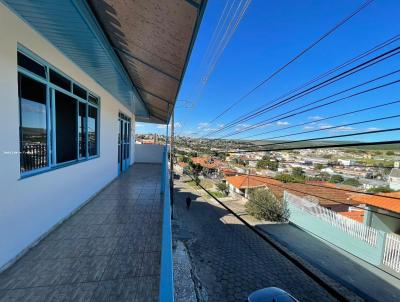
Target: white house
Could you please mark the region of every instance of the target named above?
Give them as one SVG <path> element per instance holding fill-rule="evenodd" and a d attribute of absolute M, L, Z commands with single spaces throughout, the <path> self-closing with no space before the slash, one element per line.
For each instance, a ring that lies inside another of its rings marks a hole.
<path fill-rule="evenodd" d="M 168 5 L 152 5 L 151 1 L 94 1 L 72 0 L 55 1 L 1 0 L 0 5 L 0 138 L 0 268 L 12 260 L 53 227 L 128 168 L 141 154 L 135 156 L 134 139 L 136 121 L 164 124 L 168 123 L 172 112 L 205 5 L 202 1 L 170 1 Z"/>
<path fill-rule="evenodd" d="M 390 173 L 388 178 L 389 186 L 392 190 L 400 190 L 400 169 L 396 168 L 393 168 Z"/>

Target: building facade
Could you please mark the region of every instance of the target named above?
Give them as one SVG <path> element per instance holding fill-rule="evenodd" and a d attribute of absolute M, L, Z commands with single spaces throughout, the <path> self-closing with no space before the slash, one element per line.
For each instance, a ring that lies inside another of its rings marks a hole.
<path fill-rule="evenodd" d="M 123 4 L 117 1 L 35 1 L 0 1 L 0 95 L 2 108 L 0 112 L 0 135 L 1 139 L 0 162 L 0 268 L 14 259 L 133 164 L 135 156 L 134 138 L 136 121 L 152 122 L 164 124 L 168 122 L 184 72 L 203 9 L 202 5 L 195 7 L 183 1 L 158 12 L 151 6 L 134 7 L 135 3 Z M 164 49 L 164 55 L 174 51 L 177 67 L 174 85 L 158 79 L 168 72 L 153 58 L 148 58 L 146 70 L 137 67 L 144 62 L 144 55 L 129 47 L 124 50 L 126 55 L 138 60 L 129 65 L 116 51 L 115 37 L 109 30 L 111 23 L 106 10 L 113 6 L 115 17 L 120 19 L 121 32 L 128 38 L 128 34 L 151 36 L 154 40 L 141 42 L 143 46 L 162 44 L 157 35 L 160 25 L 156 28 L 144 28 L 132 23 L 137 19 L 121 19 L 124 13 L 143 13 L 142 18 L 155 19 L 157 14 L 164 14 L 164 21 L 175 26 L 165 26 L 165 31 L 172 32 L 181 30 L 182 38 L 175 46 L 180 52 L 175 49 Z M 161 96 L 153 89 L 159 99 L 155 101 L 150 94 L 143 92 L 153 88 L 147 78 L 150 67 L 154 72 L 150 76 L 161 91 L 169 90 L 168 95 Z M 153 30 L 155 34 L 149 34 L 144 30 Z M 139 81 L 141 76 L 141 87 L 135 86 Z M 185 28 L 181 21 L 183 17 L 186 21 Z M 130 28 L 130 32 L 124 32 L 125 28 Z M 134 75 L 131 68 L 138 70 Z M 147 14 L 140 12 L 141 7 Z"/>

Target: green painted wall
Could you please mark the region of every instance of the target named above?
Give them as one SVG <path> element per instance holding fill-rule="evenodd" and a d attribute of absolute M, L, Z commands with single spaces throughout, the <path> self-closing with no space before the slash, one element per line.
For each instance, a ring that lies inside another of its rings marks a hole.
<path fill-rule="evenodd" d="M 400 234 L 400 215 L 396 215 L 395 213 L 388 213 L 388 215 L 377 213 L 375 212 L 379 211 L 377 208 L 371 207 L 371 208 L 374 212 L 371 212 L 371 215 L 370 226 L 379 230 L 381 230 L 388 233 L 395 233 Z M 391 216 L 396 216 L 394 217 L 389 217 Z"/>
<path fill-rule="evenodd" d="M 366 261 L 375 265 L 381 264 L 382 256 L 384 248 L 385 232 L 379 231 L 377 243 L 373 246 L 362 240 L 352 236 L 349 234 L 312 215 L 301 210 L 295 206 L 289 203 L 288 206 L 290 213 L 290 222 L 300 227 L 314 235 L 319 237 L 331 243 L 356 256 Z"/>

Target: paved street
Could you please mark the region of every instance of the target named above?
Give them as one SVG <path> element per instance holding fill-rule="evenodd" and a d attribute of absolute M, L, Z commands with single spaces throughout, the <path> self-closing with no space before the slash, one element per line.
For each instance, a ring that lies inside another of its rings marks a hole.
<path fill-rule="evenodd" d="M 208 296 L 208 301 L 231 302 L 244 301 L 249 293 L 260 288 L 274 286 L 279 287 L 289 292 L 301 301 L 335 301 L 329 294 L 304 273 L 232 216 L 223 209 L 213 202 L 208 202 L 200 198 L 194 201 L 188 212 L 185 207 L 185 198 L 189 194 L 196 198 L 185 184 L 175 181 L 175 221 L 174 234 L 175 238 L 185 239 L 198 277 Z"/>
<path fill-rule="evenodd" d="M 160 270 L 161 224 L 162 204 L 160 200 L 160 165 L 136 164 L 92 200 L 30 251 L 21 259 L 0 275 L 0 302 L 86 301 L 100 302 L 105 301 L 158 301 L 159 276 Z"/>

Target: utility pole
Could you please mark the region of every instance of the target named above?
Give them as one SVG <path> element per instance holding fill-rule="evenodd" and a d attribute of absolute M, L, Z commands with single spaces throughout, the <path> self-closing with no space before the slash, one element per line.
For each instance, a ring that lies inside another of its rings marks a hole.
<path fill-rule="evenodd" d="M 174 174 L 173 170 L 174 162 L 174 108 L 171 115 L 171 130 L 170 149 L 170 190 L 171 210 L 171 219 L 173 219 L 173 212 L 174 196 L 173 192 L 174 184 Z"/>

